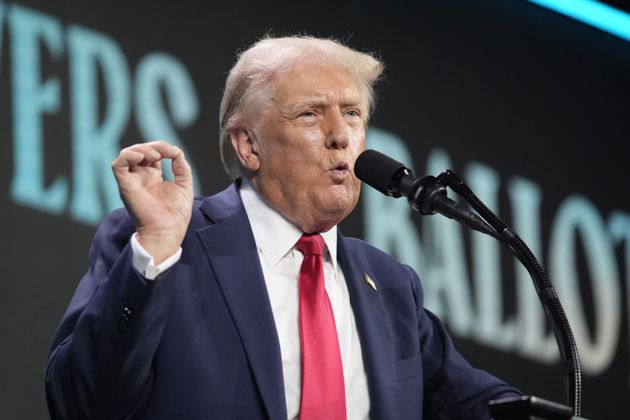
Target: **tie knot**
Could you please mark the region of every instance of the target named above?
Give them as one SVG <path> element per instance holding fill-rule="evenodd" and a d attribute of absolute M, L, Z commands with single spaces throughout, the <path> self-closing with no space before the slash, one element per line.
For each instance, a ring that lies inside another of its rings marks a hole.
<path fill-rule="evenodd" d="M 317 255 L 322 256 L 325 247 L 325 243 L 322 237 L 318 234 L 305 234 L 297 241 L 296 248 L 304 255 Z"/>

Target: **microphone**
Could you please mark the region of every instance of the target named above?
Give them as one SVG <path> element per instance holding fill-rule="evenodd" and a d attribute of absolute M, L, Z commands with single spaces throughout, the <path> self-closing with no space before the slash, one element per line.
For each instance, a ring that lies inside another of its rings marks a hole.
<path fill-rule="evenodd" d="M 464 224 L 473 229 L 489 235 L 498 238 L 497 232 L 478 216 L 470 211 L 462 208 L 454 201 L 447 197 L 446 186 L 439 177 L 428 176 L 415 178 L 410 170 L 401 163 L 375 150 L 365 150 L 356 160 L 354 168 L 355 175 L 362 181 L 384 194 L 396 198 L 405 195 L 412 209 L 423 215 L 430 215 L 438 213 Z"/>

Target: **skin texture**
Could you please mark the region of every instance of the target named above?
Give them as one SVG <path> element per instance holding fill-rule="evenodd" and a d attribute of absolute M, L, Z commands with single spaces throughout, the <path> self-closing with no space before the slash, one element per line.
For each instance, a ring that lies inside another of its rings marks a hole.
<path fill-rule="evenodd" d="M 295 65 L 288 73 L 273 79 L 271 98 L 262 111 L 234 124 L 230 131 L 232 143 L 245 176 L 268 203 L 286 218 L 306 233 L 327 231 L 346 217 L 355 208 L 360 192 L 360 182 L 353 173 L 354 162 L 365 145 L 365 129 L 367 117 L 367 101 L 356 82 L 342 69 L 311 63 Z M 177 251 L 182 242 L 191 217 L 193 197 L 193 183 L 191 169 L 180 149 L 164 141 L 135 144 L 122 150 L 112 165 L 122 200 L 135 222 L 138 241 L 158 264 Z M 172 159 L 174 182 L 162 180 L 161 159 Z"/>
<path fill-rule="evenodd" d="M 137 144 L 123 149 L 113 163 L 112 167 L 119 189 L 121 197 L 136 225 L 137 239 L 144 249 L 154 258 L 154 262 L 158 264 L 177 251 L 182 242 L 191 217 L 193 197 L 193 182 L 191 169 L 180 149 L 165 142 L 164 141 Z M 162 179 L 161 161 L 163 158 L 172 159 L 173 183 Z"/>
<path fill-rule="evenodd" d="M 365 146 L 365 122 L 367 114 L 367 103 L 359 87 L 345 70 L 314 64 L 296 66 L 288 73 L 276 78 L 274 93 L 255 125 L 241 124 L 231 130 L 232 142 L 246 176 L 267 202 L 291 222 L 307 233 L 327 231 L 346 217 L 355 208 L 360 192 L 360 182 L 353 174 L 354 161 Z"/>

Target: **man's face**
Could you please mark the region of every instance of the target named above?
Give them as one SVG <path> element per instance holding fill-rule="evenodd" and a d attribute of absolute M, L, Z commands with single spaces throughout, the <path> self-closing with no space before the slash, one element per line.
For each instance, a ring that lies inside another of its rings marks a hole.
<path fill-rule="evenodd" d="M 358 154 L 363 151 L 365 144 L 365 122 L 367 118 L 367 104 L 358 85 L 353 81 L 345 70 L 322 65 L 296 65 L 290 73 L 277 77 L 272 97 L 256 126 L 260 167 L 252 183 L 269 203 L 305 232 L 326 231 L 338 223 L 350 213 L 358 201 L 360 190 L 360 181 L 354 176 L 353 167 Z"/>

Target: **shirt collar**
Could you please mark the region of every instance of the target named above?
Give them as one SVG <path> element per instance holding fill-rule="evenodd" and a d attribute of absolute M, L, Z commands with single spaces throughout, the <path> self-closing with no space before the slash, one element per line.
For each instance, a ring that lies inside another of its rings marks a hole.
<path fill-rule="evenodd" d="M 266 202 L 247 180 L 243 180 L 240 190 L 240 195 L 253 231 L 254 238 L 258 248 L 271 266 L 275 266 L 287 253 L 292 251 L 299 238 L 303 235 L 302 231 L 286 219 Z M 337 227 L 335 226 L 326 232 L 319 232 L 326 244 L 333 265 L 336 272 L 337 266 Z"/>

